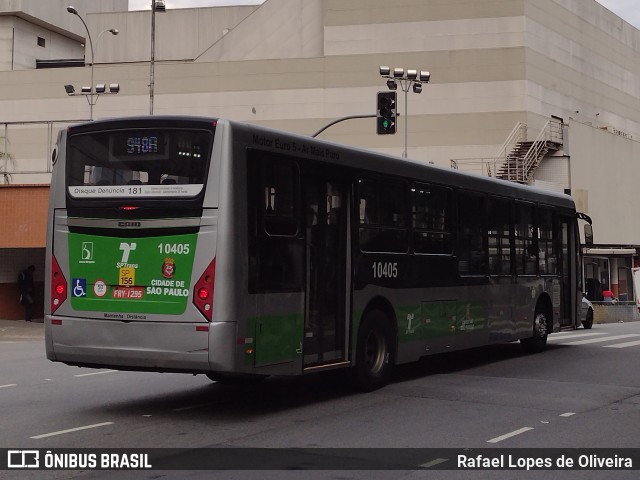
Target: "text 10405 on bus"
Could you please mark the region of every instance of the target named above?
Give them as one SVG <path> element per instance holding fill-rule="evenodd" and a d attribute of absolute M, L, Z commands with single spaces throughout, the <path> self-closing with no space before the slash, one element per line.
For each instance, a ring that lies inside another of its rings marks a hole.
<path fill-rule="evenodd" d="M 46 349 L 48 359 L 74 365 L 117 369 L 203 373 L 215 380 L 262 378 L 271 375 L 298 375 L 335 368 L 347 368 L 363 391 L 385 385 L 394 365 L 415 361 L 425 355 L 517 340 L 529 351 L 543 350 L 549 333 L 590 324 L 591 306 L 583 302 L 577 213 L 571 197 L 250 125 L 215 119 L 188 117 L 147 117 L 107 120 L 73 126 L 60 132 L 54 154 L 47 243 Z"/>

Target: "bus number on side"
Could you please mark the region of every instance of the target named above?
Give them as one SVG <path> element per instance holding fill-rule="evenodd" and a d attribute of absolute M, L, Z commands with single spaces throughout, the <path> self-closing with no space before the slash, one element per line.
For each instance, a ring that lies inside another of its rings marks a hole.
<path fill-rule="evenodd" d="M 188 243 L 182 244 L 176 244 L 162 243 L 157 245 L 160 253 L 165 255 L 170 254 L 184 254 L 186 255 L 190 253 L 190 246 Z"/>
<path fill-rule="evenodd" d="M 398 262 L 374 262 L 372 266 L 373 274 L 373 279 L 392 278 L 397 278 L 398 274 Z"/>

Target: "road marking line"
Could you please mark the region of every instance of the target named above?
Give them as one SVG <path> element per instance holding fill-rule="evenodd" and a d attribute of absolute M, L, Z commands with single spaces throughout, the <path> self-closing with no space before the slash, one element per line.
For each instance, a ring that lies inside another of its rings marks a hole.
<path fill-rule="evenodd" d="M 582 345 L 596 343 L 611 341 L 626 338 L 636 337 L 640 336 L 640 334 L 626 334 L 622 335 L 617 335 L 597 338 L 563 343 L 565 345 Z"/>
<path fill-rule="evenodd" d="M 565 334 L 561 333 L 557 334 L 557 333 L 552 334 L 548 337 L 548 341 L 557 340 L 564 340 L 570 338 L 580 338 L 590 336 L 596 336 L 605 335 L 608 333 L 602 332 L 594 332 L 590 333 L 584 333 L 580 334 L 576 333 L 571 334 L 569 333 Z"/>
<path fill-rule="evenodd" d="M 603 347 L 612 348 L 623 348 L 632 346 L 636 346 L 640 345 L 640 340 L 636 340 L 636 341 L 627 342 L 611 345 L 606 345 Z"/>
<path fill-rule="evenodd" d="M 448 459 L 442 458 L 437 458 L 435 459 L 420 465 L 420 467 L 426 468 L 430 468 L 437 465 L 444 463 L 448 461 Z"/>
<path fill-rule="evenodd" d="M 105 422 L 96 424 L 79 427 L 70 429 L 53 432 L 30 437 L 32 439 L 40 439 L 74 432 L 89 429 L 96 428 L 104 426 L 113 425 L 113 422 Z"/>
<path fill-rule="evenodd" d="M 504 440 L 518 435 L 534 429 L 531 427 L 523 427 L 523 428 L 489 440 L 487 440 L 487 443 L 498 443 Z"/>
<path fill-rule="evenodd" d="M 7 384 L 5 385 L 0 385 L 0 388 L 5 388 L 10 387 L 17 386 L 17 384 Z"/>
<path fill-rule="evenodd" d="M 569 412 L 561 414 L 558 416 L 563 417 L 569 417 L 574 415 L 577 413 L 572 412 Z"/>
<path fill-rule="evenodd" d="M 83 377 L 88 376 L 99 375 L 109 373 L 113 373 L 118 371 L 116 370 L 105 370 L 107 371 L 91 372 L 93 373 L 79 374 L 73 376 L 76 377 Z"/>

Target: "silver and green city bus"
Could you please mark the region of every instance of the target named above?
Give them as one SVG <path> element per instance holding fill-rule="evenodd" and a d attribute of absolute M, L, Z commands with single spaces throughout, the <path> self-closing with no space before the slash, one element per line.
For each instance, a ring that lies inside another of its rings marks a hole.
<path fill-rule="evenodd" d="M 586 316 L 581 306 L 579 217 L 569 196 L 250 125 L 212 118 L 160 116 L 106 120 L 76 125 L 60 132 L 54 153 L 47 237 L 45 322 L 47 358 L 71 365 L 145 371 L 203 373 L 216 380 L 302 374 L 336 368 L 349 368 L 361 389 L 372 390 L 387 383 L 394 365 L 415 361 L 426 355 L 518 340 L 530 351 L 544 350 L 549 333 L 579 326 Z"/>

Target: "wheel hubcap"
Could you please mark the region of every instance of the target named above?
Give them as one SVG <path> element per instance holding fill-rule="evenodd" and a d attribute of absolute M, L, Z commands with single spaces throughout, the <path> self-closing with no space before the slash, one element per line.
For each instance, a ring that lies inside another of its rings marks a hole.
<path fill-rule="evenodd" d="M 377 373 L 382 369 L 386 356 L 386 347 L 384 339 L 380 333 L 376 331 L 372 331 L 367 339 L 366 346 L 366 361 L 370 371 L 373 373 Z"/>
<path fill-rule="evenodd" d="M 535 324 L 534 329 L 536 336 L 540 337 L 544 337 L 547 333 L 547 324 L 544 315 L 538 315 L 535 320 Z"/>

